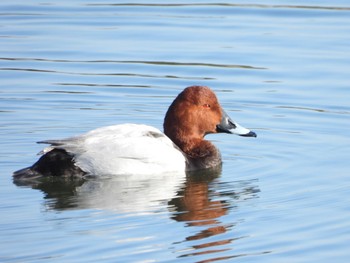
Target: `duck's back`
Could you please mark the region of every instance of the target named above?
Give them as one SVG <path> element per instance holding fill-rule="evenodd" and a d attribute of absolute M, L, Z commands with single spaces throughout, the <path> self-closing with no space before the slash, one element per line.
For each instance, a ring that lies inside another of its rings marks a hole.
<path fill-rule="evenodd" d="M 42 142 L 52 144 L 46 151 L 51 150 L 51 148 L 62 149 L 66 151 L 73 156 L 73 160 L 78 167 L 88 174 L 98 175 L 127 174 L 151 174 L 178 171 L 185 171 L 185 159 L 183 155 L 172 142 L 169 138 L 156 128 L 150 126 L 135 124 L 124 124 L 100 128 L 89 132 L 83 135 L 62 140 L 52 140 Z"/>

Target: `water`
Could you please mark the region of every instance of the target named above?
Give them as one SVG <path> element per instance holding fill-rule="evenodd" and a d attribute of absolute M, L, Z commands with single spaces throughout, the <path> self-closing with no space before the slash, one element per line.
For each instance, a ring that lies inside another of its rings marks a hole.
<path fill-rule="evenodd" d="M 348 1 L 233 1 L 229 2 L 181 1 L 165 4 L 161 1 L 114 2 L 110 1 L 47 1 L 1 1 L 0 6 L 0 127 L 1 144 L 0 155 L 0 252 L 0 262 L 204 262 L 348 262 L 350 255 L 348 247 L 350 239 L 349 171 L 350 141 L 349 69 L 350 63 L 350 5 Z M 207 136 L 221 149 L 224 163 L 221 171 L 190 175 L 185 178 L 164 177 L 127 180 L 123 178 L 91 178 L 80 181 L 49 180 L 20 185 L 12 183 L 11 172 L 34 163 L 42 146 L 35 141 L 68 137 L 97 127 L 127 122 L 148 124 L 161 129 L 164 113 L 174 97 L 185 87 L 194 84 L 208 85 L 214 89 L 226 111 L 239 123 L 257 132 L 258 138 L 243 138 L 223 134 Z"/>

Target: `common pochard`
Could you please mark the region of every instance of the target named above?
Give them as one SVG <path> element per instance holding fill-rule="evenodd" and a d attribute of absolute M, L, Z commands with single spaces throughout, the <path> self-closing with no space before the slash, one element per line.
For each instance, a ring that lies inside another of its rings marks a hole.
<path fill-rule="evenodd" d="M 183 90 L 174 100 L 167 111 L 164 121 L 164 133 L 153 127 L 137 124 L 123 124 L 99 128 L 82 135 L 60 140 L 50 140 L 38 142 L 51 145 L 41 152 L 41 158 L 30 167 L 14 172 L 14 178 L 29 178 L 43 176 L 67 176 L 137 174 L 143 175 L 173 172 L 182 172 L 215 167 L 221 164 L 221 156 L 219 150 L 209 141 L 204 139 L 205 135 L 213 133 L 228 133 L 251 137 L 256 137 L 255 133 L 239 125 L 229 117 L 221 107 L 215 94 L 210 88 L 203 86 L 192 86 Z"/>

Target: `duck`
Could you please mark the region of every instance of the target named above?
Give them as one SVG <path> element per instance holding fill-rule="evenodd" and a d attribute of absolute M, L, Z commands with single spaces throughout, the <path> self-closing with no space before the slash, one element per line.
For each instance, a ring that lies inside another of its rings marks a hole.
<path fill-rule="evenodd" d="M 154 127 L 142 124 L 134 124 L 130 123 L 113 125 L 92 130 L 84 134 L 64 139 L 39 141 L 40 144 L 49 144 L 40 152 L 41 156 L 33 165 L 14 172 L 12 176 L 16 179 L 23 179 L 52 176 L 69 177 L 83 177 L 89 175 L 144 175 L 170 173 L 178 172 L 182 173 L 204 169 L 209 169 L 221 165 L 222 161 L 219 149 L 211 142 L 205 139 L 205 135 L 220 133 L 234 134 L 246 137 L 257 137 L 256 133 L 244 127 L 233 121 L 220 105 L 217 97 L 211 88 L 204 86 L 191 86 L 184 89 L 173 101 L 166 112 L 163 125 L 164 133 Z"/>

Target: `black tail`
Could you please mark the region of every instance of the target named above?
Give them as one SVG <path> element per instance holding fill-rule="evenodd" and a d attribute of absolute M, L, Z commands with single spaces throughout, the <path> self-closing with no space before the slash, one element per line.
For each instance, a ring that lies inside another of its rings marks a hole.
<path fill-rule="evenodd" d="M 42 176 L 42 175 L 38 173 L 34 170 L 33 171 L 32 167 L 27 167 L 14 172 L 13 175 L 14 179 L 25 179 L 30 178 L 34 179 L 39 177 Z"/>
<path fill-rule="evenodd" d="M 31 166 L 17 171 L 13 173 L 14 180 L 28 179 L 32 179 L 45 176 L 75 177 L 80 177 L 87 174 L 74 164 L 74 161 L 72 156 L 64 150 L 60 149 L 53 149 L 45 154 L 35 163 Z"/>

